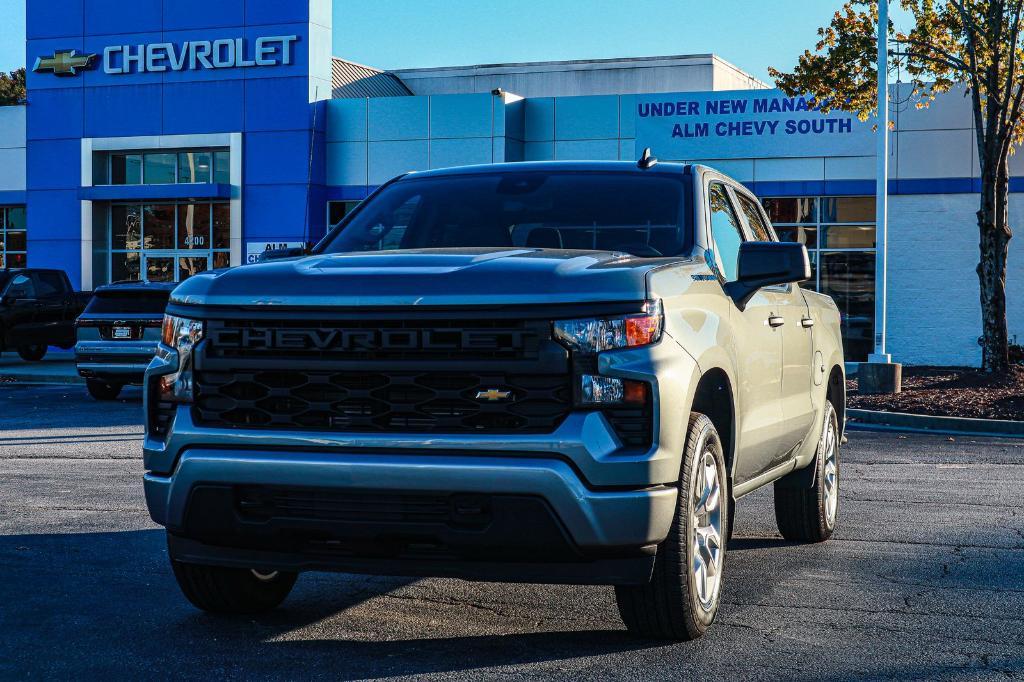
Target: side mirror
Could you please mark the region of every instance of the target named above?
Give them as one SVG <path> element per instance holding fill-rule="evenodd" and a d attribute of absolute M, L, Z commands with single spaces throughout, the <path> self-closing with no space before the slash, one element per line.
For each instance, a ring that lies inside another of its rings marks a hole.
<path fill-rule="evenodd" d="M 306 247 L 292 247 L 294 248 L 277 249 L 273 249 L 265 251 L 259 256 L 258 262 L 260 263 L 283 259 L 301 257 L 309 255 L 309 249 Z"/>
<path fill-rule="evenodd" d="M 763 287 L 802 282 L 811 278 L 810 260 L 805 246 L 799 243 L 785 242 L 745 242 L 740 245 L 737 267 L 738 276 L 736 281 L 727 283 L 725 287 L 726 292 L 734 301 L 739 308 L 743 309 L 752 296 Z"/>

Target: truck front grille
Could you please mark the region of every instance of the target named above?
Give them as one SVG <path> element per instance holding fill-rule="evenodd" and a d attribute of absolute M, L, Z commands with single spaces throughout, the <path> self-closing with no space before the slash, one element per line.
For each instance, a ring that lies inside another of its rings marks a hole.
<path fill-rule="evenodd" d="M 572 391 L 569 375 L 471 371 L 454 372 L 352 371 L 303 370 L 283 371 L 197 371 L 195 378 L 197 397 L 193 416 L 199 424 L 212 427 L 323 430 L 346 432 L 523 432 L 542 433 L 554 431 L 572 408 Z"/>

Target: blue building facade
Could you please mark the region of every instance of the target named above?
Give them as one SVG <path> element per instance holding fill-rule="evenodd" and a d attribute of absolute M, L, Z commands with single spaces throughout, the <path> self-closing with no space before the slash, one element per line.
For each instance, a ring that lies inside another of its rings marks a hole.
<path fill-rule="evenodd" d="M 29 264 L 60 267 L 84 287 L 122 278 L 179 279 L 200 270 L 244 261 L 244 241 L 305 242 L 324 231 L 325 212 L 309 208 L 324 203 L 325 100 L 331 96 L 331 2 L 280 2 L 275 0 L 165 1 L 70 0 L 57 3 L 29 0 L 27 15 L 28 102 L 26 107 L 27 251 Z"/>

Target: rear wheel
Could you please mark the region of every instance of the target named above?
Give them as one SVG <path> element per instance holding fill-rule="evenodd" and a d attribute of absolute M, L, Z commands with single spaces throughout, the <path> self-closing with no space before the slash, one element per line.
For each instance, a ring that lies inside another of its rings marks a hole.
<path fill-rule="evenodd" d="M 691 640 L 700 637 L 713 622 L 719 604 L 728 530 L 729 500 L 723 448 L 715 427 L 707 416 L 694 412 L 690 418 L 686 449 L 683 457 L 676 513 L 669 534 L 658 550 L 651 583 L 641 586 L 616 586 L 616 595 L 619 612 L 629 631 L 642 637 L 677 640 Z"/>
<path fill-rule="evenodd" d="M 269 611 L 280 605 L 290 593 L 297 579 L 297 573 L 281 571 L 262 571 L 255 569 L 232 568 L 179 562 L 172 559 L 173 572 L 184 595 L 195 607 L 211 613 L 234 614 L 254 614 Z"/>
<path fill-rule="evenodd" d="M 118 397 L 123 387 L 121 384 L 116 384 L 110 383 L 97 379 L 87 379 L 86 382 L 87 391 L 92 397 L 98 400 L 106 400 L 104 401 L 114 400 Z"/>
<path fill-rule="evenodd" d="M 47 352 L 47 346 L 40 344 L 34 344 L 32 345 L 25 345 L 17 347 L 17 353 L 23 360 L 31 362 L 39 361 L 43 359 Z"/>
<path fill-rule="evenodd" d="M 824 422 L 814 461 L 810 466 L 815 467 L 811 472 L 797 471 L 775 483 L 774 493 L 776 518 L 779 531 L 786 540 L 797 542 L 821 542 L 830 538 L 837 524 L 839 497 L 840 436 L 837 414 L 830 401 L 825 401 Z M 813 473 L 813 485 L 807 478 Z"/>

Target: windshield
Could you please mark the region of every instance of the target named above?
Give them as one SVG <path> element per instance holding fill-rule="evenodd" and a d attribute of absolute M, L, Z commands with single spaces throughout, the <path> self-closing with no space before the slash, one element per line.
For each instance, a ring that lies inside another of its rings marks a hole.
<path fill-rule="evenodd" d="M 316 252 L 327 253 L 461 247 L 518 247 L 618 251 L 644 257 L 676 255 L 684 251 L 684 232 L 681 228 L 683 179 L 664 175 L 604 172 L 553 172 L 527 171 L 407 179 L 389 185 L 353 213 L 351 219 L 324 240 Z"/>

